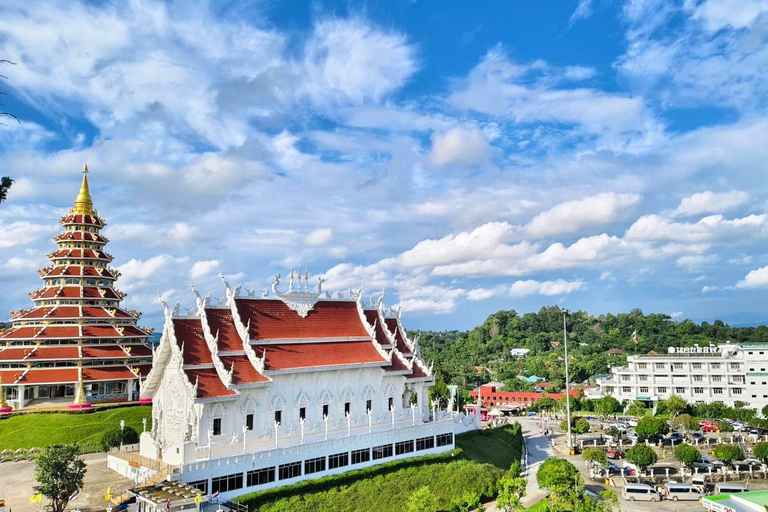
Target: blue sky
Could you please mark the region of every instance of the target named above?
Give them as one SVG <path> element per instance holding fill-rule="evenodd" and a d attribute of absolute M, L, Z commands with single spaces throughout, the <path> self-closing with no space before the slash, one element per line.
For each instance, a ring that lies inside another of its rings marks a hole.
<path fill-rule="evenodd" d="M 71 2 L 65 5 L 31 0 L 0 5 L 0 56 L 18 64 L 2 66 L 7 107 L 23 120 L 0 128 L 1 173 L 16 177 L 10 200 L 0 208 L 0 311 L 28 307 L 26 292 L 36 288 L 61 216 L 76 197 L 83 160 L 88 160 L 96 206 L 109 223 L 106 231 L 128 307 L 144 310 L 144 324 L 160 327 L 156 292 L 190 307 L 194 300 L 188 283 L 223 296 L 219 272 L 249 288 L 266 289 L 273 275 L 299 265 L 329 279 L 324 287 L 343 291 L 365 282 L 366 297 L 386 289 L 386 304 L 401 304 L 409 328 L 466 329 L 500 308 L 531 312 L 551 303 L 596 314 L 640 309 L 698 321 L 720 319 L 736 324 L 764 322 L 768 269 L 768 191 L 766 184 L 768 153 L 768 0 L 592 1 L 436 2 Z"/>

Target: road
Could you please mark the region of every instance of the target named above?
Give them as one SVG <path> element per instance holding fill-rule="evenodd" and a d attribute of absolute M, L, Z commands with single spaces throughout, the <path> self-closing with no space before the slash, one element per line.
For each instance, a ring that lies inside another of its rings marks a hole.
<path fill-rule="evenodd" d="M 526 495 L 522 501 L 523 506 L 529 507 L 549 495 L 547 491 L 539 488 L 536 477 L 536 474 L 541 463 L 552 455 L 550 443 L 549 439 L 541 433 L 541 419 L 519 418 L 517 421 L 521 424 L 524 437 L 527 454 L 527 463 L 526 470 L 523 476 L 529 481 L 526 490 Z"/>

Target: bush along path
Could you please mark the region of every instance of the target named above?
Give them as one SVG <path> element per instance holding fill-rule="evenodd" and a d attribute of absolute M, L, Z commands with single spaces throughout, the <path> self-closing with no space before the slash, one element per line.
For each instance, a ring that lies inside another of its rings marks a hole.
<path fill-rule="evenodd" d="M 472 494 L 482 501 L 488 501 L 496 497 L 498 481 L 507 473 L 512 462 L 519 461 L 522 453 L 522 433 L 519 425 L 505 425 L 495 429 L 472 432 L 457 436 L 455 450 L 447 453 L 398 461 L 285 487 L 244 496 L 235 500 L 247 505 L 250 511 L 268 512 L 306 510 L 337 512 L 348 512 L 361 510 L 390 511 L 403 511 L 414 493 L 426 494 L 423 488 L 428 487 L 437 504 L 437 510 L 450 510 L 463 501 L 472 501 Z"/>

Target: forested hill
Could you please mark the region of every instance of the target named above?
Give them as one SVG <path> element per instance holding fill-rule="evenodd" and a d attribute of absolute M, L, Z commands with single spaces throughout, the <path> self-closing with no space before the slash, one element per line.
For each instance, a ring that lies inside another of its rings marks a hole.
<path fill-rule="evenodd" d="M 543 307 L 538 313 L 527 313 L 521 316 L 514 310 L 496 312 L 481 325 L 468 332 L 420 332 L 420 344 L 422 355 L 426 361 L 434 360 L 439 377 L 446 382 L 472 387 L 491 378 L 508 383 L 509 387 L 522 390 L 529 387 L 515 376 L 520 375 L 539 375 L 560 387 L 564 379 L 563 356 L 563 315 L 559 306 Z M 593 316 L 584 311 L 578 311 L 569 315 L 567 324 L 571 380 L 581 382 L 596 374 L 609 373 L 609 364 L 625 364 L 626 356 L 605 354 L 609 349 L 616 348 L 627 354 L 643 354 L 653 350 L 661 354 L 671 346 L 707 345 L 726 341 L 739 342 L 768 342 L 768 330 L 765 326 L 733 328 L 719 320 L 697 324 L 690 320 L 674 321 L 666 314 L 644 314 L 639 308 L 627 313 Z M 509 353 L 514 348 L 531 349 L 526 357 L 514 358 Z M 637 330 L 639 345 L 633 344 L 632 333 Z M 477 373 L 476 366 L 488 367 L 488 372 Z"/>

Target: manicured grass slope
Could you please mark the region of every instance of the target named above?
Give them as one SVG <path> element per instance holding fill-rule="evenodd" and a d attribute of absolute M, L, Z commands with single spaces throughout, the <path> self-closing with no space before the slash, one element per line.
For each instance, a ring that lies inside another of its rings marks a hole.
<path fill-rule="evenodd" d="M 99 443 L 104 433 L 115 428 L 119 428 L 120 420 L 125 420 L 126 426 L 134 428 L 138 432 L 142 432 L 142 418 L 148 418 L 148 428 L 151 428 L 151 406 L 135 406 L 133 407 L 124 407 L 84 414 L 53 413 L 49 414 L 31 414 L 15 416 L 0 421 L 0 450 L 41 447 L 56 444 L 75 444 Z"/>
<path fill-rule="evenodd" d="M 495 493 L 495 483 L 504 473 L 512 462 L 520 459 L 522 447 L 522 435 L 519 427 L 507 425 L 496 429 L 457 436 L 457 450 L 447 454 L 394 462 L 386 465 L 375 467 L 242 497 L 238 501 L 248 504 L 250 510 L 262 512 L 295 511 L 318 511 L 341 512 L 364 511 L 402 511 L 409 496 L 420 487 L 428 485 L 437 497 L 441 510 L 447 510 L 453 497 L 460 496 L 464 491 L 473 490 L 485 498 L 491 498 Z"/>

